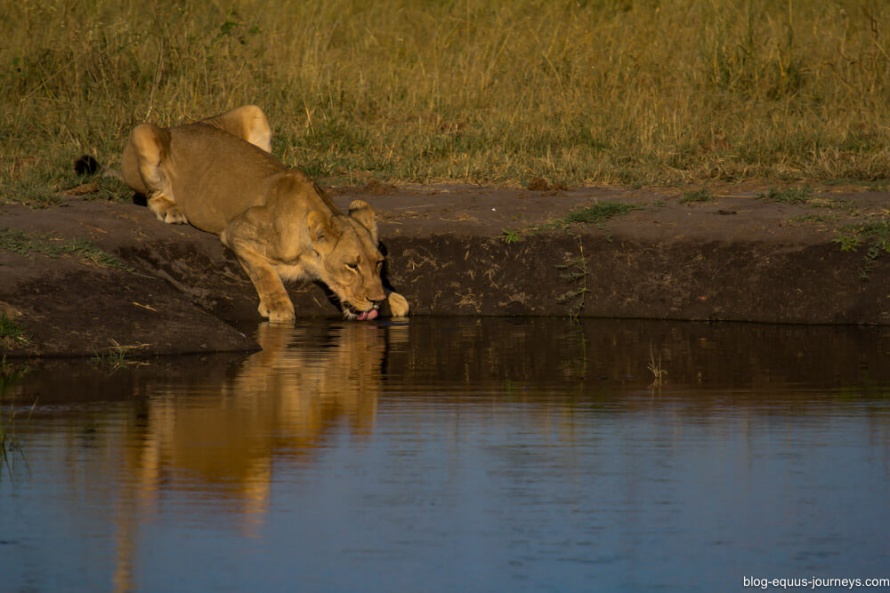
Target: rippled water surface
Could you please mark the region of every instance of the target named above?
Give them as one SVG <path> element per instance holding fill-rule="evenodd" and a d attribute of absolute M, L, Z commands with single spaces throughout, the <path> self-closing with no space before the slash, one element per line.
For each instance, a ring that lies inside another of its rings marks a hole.
<path fill-rule="evenodd" d="M 880 329 L 598 321 L 471 319 L 416 319 L 405 325 L 314 323 L 288 329 L 262 326 L 256 331 L 265 351 L 251 356 L 182 357 L 113 369 L 110 362 L 48 363 L 22 375 L 8 362 L 0 381 L 2 451 L 0 473 L 0 592 L 121 591 L 150 592 L 282 592 L 743 591 L 743 578 L 890 578 L 890 334 Z"/>

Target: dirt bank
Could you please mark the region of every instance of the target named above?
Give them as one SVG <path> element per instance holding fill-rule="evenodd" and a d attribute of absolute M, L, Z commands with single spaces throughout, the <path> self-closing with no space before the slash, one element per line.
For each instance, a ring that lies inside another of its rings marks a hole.
<path fill-rule="evenodd" d="M 357 196 L 370 201 L 382 218 L 381 235 L 388 253 L 388 279 L 411 301 L 414 315 L 539 315 L 809 323 L 890 324 L 890 255 L 866 250 L 842 252 L 836 238 L 849 235 L 848 225 L 885 219 L 889 193 L 845 190 L 816 193 L 795 204 L 757 199 L 763 187 L 717 186 L 710 189 L 713 201 L 689 202 L 682 189 L 636 191 L 599 188 L 539 191 L 462 186 L 394 187 L 376 186 L 336 190 L 335 201 L 344 205 Z M 3 356 L 59 356 L 127 352 L 143 354 L 249 350 L 257 346 L 239 330 L 258 322 L 255 293 L 237 263 L 215 237 L 189 227 L 160 224 L 146 208 L 124 203 L 92 200 L 89 195 L 67 198 L 63 207 L 34 210 L 11 203 L 0 208 L 0 311 L 22 334 L 0 340 Z M 340 316 L 321 288 L 310 284 L 290 287 L 299 316 Z M 603 223 L 559 223 L 571 212 L 605 201 L 631 204 L 637 208 Z M 96 262 L 83 240 L 116 257 L 118 262 Z"/>

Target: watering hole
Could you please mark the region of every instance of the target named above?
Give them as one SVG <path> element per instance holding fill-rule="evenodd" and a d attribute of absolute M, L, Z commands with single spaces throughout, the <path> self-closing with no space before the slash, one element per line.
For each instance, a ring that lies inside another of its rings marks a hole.
<path fill-rule="evenodd" d="M 518 591 L 742 591 L 744 578 L 865 578 L 890 576 L 890 329 L 873 328 L 546 319 L 417 318 L 404 325 L 310 322 L 291 329 L 263 325 L 254 330 L 265 350 L 249 356 L 221 355 L 133 361 L 53 362 L 1 382 L 3 449 L 0 472 L 0 592 L 129 591 L 489 592 Z"/>

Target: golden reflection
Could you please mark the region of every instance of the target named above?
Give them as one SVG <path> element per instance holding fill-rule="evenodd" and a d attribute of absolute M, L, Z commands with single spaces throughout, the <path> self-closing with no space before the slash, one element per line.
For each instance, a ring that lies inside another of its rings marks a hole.
<path fill-rule="evenodd" d="M 213 507 L 221 504 L 226 511 L 241 517 L 245 535 L 255 535 L 267 512 L 272 478 L 273 459 L 307 464 L 333 428 L 346 425 L 353 434 L 366 435 L 372 431 L 381 385 L 381 371 L 388 329 L 369 324 L 353 323 L 337 326 L 302 329 L 265 324 L 259 328 L 257 338 L 263 350 L 245 360 L 236 375 L 216 387 L 187 395 L 168 393 L 149 399 L 144 421 L 136 427 L 124 454 L 129 494 L 118 500 L 118 564 L 115 579 L 115 591 L 131 590 L 130 568 L 136 517 L 152 513 L 160 490 L 188 490 L 196 493 Z"/>
<path fill-rule="evenodd" d="M 142 490 L 154 490 L 164 476 L 166 484 L 186 483 L 194 487 L 213 486 L 215 492 L 224 492 L 244 502 L 249 512 L 263 512 L 267 500 L 273 455 L 304 458 L 321 445 L 329 429 L 346 421 L 353 433 L 369 433 L 372 428 L 379 394 L 385 343 L 384 330 L 373 325 L 356 323 L 339 326 L 307 340 L 293 328 L 265 324 L 260 327 L 257 338 L 263 350 L 247 359 L 235 377 L 224 384 L 218 393 L 152 399 L 142 438 L 133 452 L 134 467 L 141 473 Z"/>

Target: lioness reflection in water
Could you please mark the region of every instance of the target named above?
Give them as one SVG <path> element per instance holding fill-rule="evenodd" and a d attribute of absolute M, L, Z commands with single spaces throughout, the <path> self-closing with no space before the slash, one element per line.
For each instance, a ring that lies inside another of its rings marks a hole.
<path fill-rule="evenodd" d="M 329 432 L 346 418 L 352 434 L 368 435 L 373 427 L 381 385 L 381 368 L 388 340 L 405 327 L 346 323 L 342 325 L 301 328 L 264 324 L 258 330 L 257 339 L 263 350 L 247 358 L 232 378 L 211 388 L 197 388 L 186 394 L 164 394 L 146 400 L 145 417 L 134 423 L 124 449 L 125 484 L 116 500 L 117 558 L 114 579 L 114 591 L 133 591 L 133 566 L 142 518 L 153 513 L 163 491 L 181 490 L 207 492 L 208 496 L 189 497 L 201 501 L 200 508 L 184 510 L 189 515 L 208 508 L 252 536 L 262 524 L 268 508 L 274 459 L 309 464 L 316 448 L 323 444 Z"/>
<path fill-rule="evenodd" d="M 381 365 L 384 358 L 388 332 L 398 328 L 346 323 L 332 327 L 294 329 L 286 326 L 267 324 L 260 326 L 257 338 L 263 350 L 246 359 L 235 376 L 207 395 L 165 396 L 151 399 L 139 438 L 129 440 L 128 463 L 134 474 L 134 482 L 143 494 L 161 489 L 207 489 L 257 519 L 267 507 L 273 457 L 311 463 L 313 451 L 324 441 L 328 432 L 345 418 L 353 435 L 369 434 L 373 427 L 381 385 Z"/>

